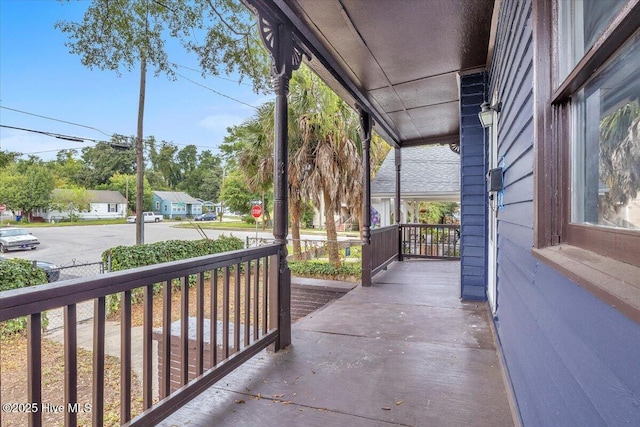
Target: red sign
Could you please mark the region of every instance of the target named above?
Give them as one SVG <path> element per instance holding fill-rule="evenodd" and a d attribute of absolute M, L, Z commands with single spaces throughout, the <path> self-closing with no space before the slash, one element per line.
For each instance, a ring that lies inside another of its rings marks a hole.
<path fill-rule="evenodd" d="M 0 204 L 0 212 L 4 212 L 6 209 L 6 205 L 2 204 L 1 206 Z"/>
<path fill-rule="evenodd" d="M 251 215 L 255 218 L 257 219 L 258 218 L 262 215 L 262 210 L 261 206 L 257 205 L 254 205 L 251 210 Z"/>

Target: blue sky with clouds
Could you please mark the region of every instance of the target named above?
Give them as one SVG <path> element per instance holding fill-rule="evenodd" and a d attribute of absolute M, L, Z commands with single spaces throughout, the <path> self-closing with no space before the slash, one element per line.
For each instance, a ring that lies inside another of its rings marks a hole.
<path fill-rule="evenodd" d="M 53 0 L 0 0 L 0 108 L 0 124 L 98 140 L 108 140 L 112 133 L 136 135 L 139 88 L 139 69 L 131 72 L 123 71 L 119 78 L 115 72 L 88 69 L 80 63 L 80 56 L 69 54 L 65 42 L 68 36 L 53 28 L 55 22 L 62 20 L 80 21 L 88 1 L 63 3 Z M 209 88 L 256 107 L 270 99 L 269 95 L 255 94 L 248 83 L 239 84 L 235 76 L 227 76 L 231 81 L 211 76 L 203 79 L 200 73 L 189 68 L 199 69 L 195 57 L 186 55 L 180 47 L 169 50 L 170 60 L 188 68 L 182 68 L 177 71 L 196 84 L 180 77 L 174 82 L 164 76 L 154 77 L 152 72 L 148 73 L 144 137 L 154 135 L 156 140 L 172 142 L 180 147 L 193 143 L 200 150 L 209 149 L 215 152 L 225 136 L 227 127 L 240 123 L 254 113 L 254 109 L 214 93 Z M 0 127 L 0 150 L 35 154 L 46 160 L 55 158 L 57 150 L 73 148 L 80 149 L 92 142 L 81 143 L 59 139 L 33 133 Z M 13 111 L 17 110 L 87 126 L 81 127 Z"/>

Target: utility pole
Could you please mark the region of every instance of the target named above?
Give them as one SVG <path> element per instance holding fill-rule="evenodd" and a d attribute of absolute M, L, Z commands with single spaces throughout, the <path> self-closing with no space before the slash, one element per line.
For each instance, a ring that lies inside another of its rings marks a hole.
<path fill-rule="evenodd" d="M 145 97 L 146 77 L 146 65 L 147 67 L 146 53 L 143 53 L 141 61 L 140 90 L 139 97 L 139 106 L 136 145 L 136 245 L 144 244 L 144 220 L 143 216 L 144 204 L 144 157 L 143 134 L 143 124 Z"/>

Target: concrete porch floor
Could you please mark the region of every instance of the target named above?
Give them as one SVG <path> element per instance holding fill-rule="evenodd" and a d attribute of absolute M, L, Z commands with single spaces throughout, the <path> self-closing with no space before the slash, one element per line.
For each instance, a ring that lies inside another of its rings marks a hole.
<path fill-rule="evenodd" d="M 388 270 L 378 275 L 370 288 L 358 288 L 293 325 L 292 346 L 278 353 L 264 351 L 165 420 L 161 426 L 433 426 L 513 426 L 514 422 L 485 303 L 459 302 L 459 263 L 450 261 L 414 261 L 394 262 Z"/>

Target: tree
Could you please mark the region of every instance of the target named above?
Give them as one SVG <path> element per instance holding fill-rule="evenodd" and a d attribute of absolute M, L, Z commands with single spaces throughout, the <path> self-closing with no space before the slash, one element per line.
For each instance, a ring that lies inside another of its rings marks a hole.
<path fill-rule="evenodd" d="M 43 165 L 37 165 L 29 168 L 26 172 L 18 181 L 16 190 L 13 196 L 15 198 L 11 205 L 23 211 L 27 216 L 32 213 L 35 208 L 48 208 L 54 187 L 54 178 L 50 171 Z"/>
<path fill-rule="evenodd" d="M 637 196 L 640 189 L 640 105 L 637 100 L 624 105 L 611 114 L 603 118 L 600 123 L 600 180 L 608 187 L 608 191 L 603 196 L 600 205 L 600 216 L 609 221 L 616 222 L 616 217 L 619 209 Z"/>
<path fill-rule="evenodd" d="M 4 168 L 16 162 L 17 159 L 20 155 L 20 153 L 14 152 L 4 151 L 0 151 L 0 168 Z"/>
<path fill-rule="evenodd" d="M 173 143 L 162 141 L 160 147 L 156 151 L 155 144 L 151 145 L 149 156 L 153 169 L 161 174 L 164 181 L 164 185 L 171 189 L 175 189 L 181 179 L 181 173 L 180 168 L 176 161 L 176 156 L 178 152 L 178 147 Z"/>
<path fill-rule="evenodd" d="M 134 150 L 121 150 L 113 148 L 110 143 L 100 142 L 91 147 L 86 147 L 82 149 L 82 158 L 84 165 L 81 171 L 82 178 L 81 181 L 82 185 L 87 188 L 96 188 L 100 185 L 108 183 L 109 178 L 115 173 L 128 174 L 134 174 L 136 162 Z M 122 142 L 122 139 L 113 139 L 112 142 Z M 126 141 L 133 141 L 134 137 L 128 137 Z"/>
<path fill-rule="evenodd" d="M 249 214 L 252 205 L 251 201 L 261 196 L 251 192 L 248 187 L 243 175 L 237 170 L 232 170 L 224 179 L 221 191 L 220 198 L 224 201 L 225 205 L 229 207 L 231 211 L 243 214 Z"/>
<path fill-rule="evenodd" d="M 132 174 L 127 175 L 125 174 L 116 173 L 108 179 L 108 183 L 97 187 L 97 189 L 110 190 L 119 191 L 127 200 L 127 207 L 130 212 L 134 211 L 136 204 L 136 197 L 135 184 L 136 176 Z M 145 174 L 143 201 L 144 210 L 148 211 L 152 210 L 153 200 L 153 194 L 152 187 L 147 179 Z"/>
<path fill-rule="evenodd" d="M 166 3 L 152 0 L 96 0 L 88 8 L 81 23 L 62 21 L 55 24 L 58 29 L 69 35 L 70 40 L 66 45 L 70 48 L 70 52 L 81 56 L 81 62 L 88 67 L 114 71 L 119 74 L 122 66 L 129 71 L 140 63 L 140 89 L 136 145 L 137 183 L 138 204 L 142 202 L 144 166 L 143 147 L 143 126 L 147 63 L 155 68 L 155 75 L 165 74 L 175 79 L 175 64 L 171 63 L 165 49 L 165 38 L 167 34 L 179 40 L 187 49 L 196 53 L 199 57 L 203 73 L 219 74 L 222 63 L 226 72 L 237 70 L 241 76 L 253 77 L 254 88 L 266 87 L 269 61 L 264 50 L 257 47 L 259 43 L 253 18 L 244 6 L 231 0 L 197 0 Z M 138 205 L 136 243 L 143 243 L 142 205 Z M 204 44 L 195 43 L 192 31 L 205 29 Z"/>
<path fill-rule="evenodd" d="M 51 199 L 50 206 L 52 209 L 68 213 L 68 219 L 72 222 L 77 221 L 79 212 L 88 212 L 90 209 L 90 195 L 87 190 L 81 187 L 69 187 L 71 188 L 59 189 L 54 191 Z"/>

